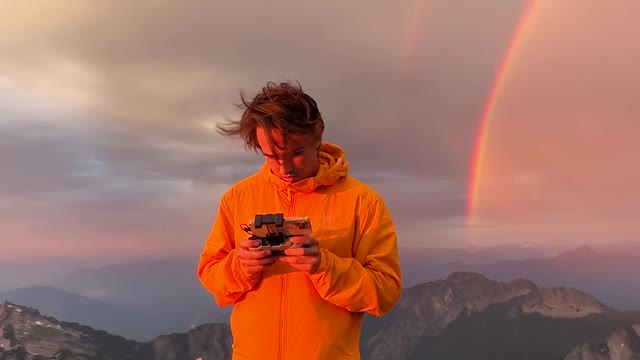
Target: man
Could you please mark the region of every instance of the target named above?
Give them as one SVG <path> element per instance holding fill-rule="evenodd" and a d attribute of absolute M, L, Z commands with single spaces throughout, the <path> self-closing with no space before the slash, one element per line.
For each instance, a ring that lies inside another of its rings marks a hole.
<path fill-rule="evenodd" d="M 233 305 L 231 324 L 233 339 L 233 359 L 359 359 L 359 339 L 364 312 L 380 317 L 388 312 L 400 297 L 402 287 L 395 226 L 383 199 L 367 185 L 348 175 L 348 165 L 343 148 L 322 140 L 324 123 L 315 101 L 300 88 L 287 83 L 276 84 L 270 82 L 249 102 L 242 97 L 243 114 L 239 120 L 217 128 L 221 134 L 243 138 L 246 146 L 262 153 L 266 161 L 258 172 L 236 183 L 221 197 L 218 213 L 199 260 L 198 276 L 204 287 L 211 292 L 219 306 Z M 242 227 L 259 214 L 283 213 L 285 218 L 306 216 L 311 219 L 312 235 L 293 237 L 291 241 L 302 246 L 287 249 L 284 256 L 272 256 L 270 250 L 248 250 L 259 245 L 259 241 L 249 239 Z"/>

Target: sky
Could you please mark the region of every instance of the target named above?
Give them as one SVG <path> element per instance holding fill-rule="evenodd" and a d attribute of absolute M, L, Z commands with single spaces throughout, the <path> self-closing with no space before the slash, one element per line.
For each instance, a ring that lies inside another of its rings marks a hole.
<path fill-rule="evenodd" d="M 400 246 L 487 246 L 512 244 L 537 248 L 564 249 L 587 243 L 595 246 L 639 242 L 640 167 L 635 163 L 640 151 L 640 109 L 637 104 L 640 91 L 640 43 L 636 41 L 639 1 L 623 0 L 612 3 L 571 0 L 512 0 L 328 1 L 313 3 L 286 1 L 170 1 L 136 2 L 120 1 L 2 2 L 0 27 L 0 259 L 56 256 L 116 258 L 126 256 L 198 255 L 214 220 L 220 195 L 236 181 L 255 172 L 263 160 L 234 139 L 226 139 L 214 132 L 215 123 L 240 116 L 233 105 L 239 102 L 239 91 L 253 95 L 268 81 L 297 81 L 318 103 L 326 124 L 325 139 L 345 148 L 352 175 L 368 183 L 384 197 L 397 224 Z"/>

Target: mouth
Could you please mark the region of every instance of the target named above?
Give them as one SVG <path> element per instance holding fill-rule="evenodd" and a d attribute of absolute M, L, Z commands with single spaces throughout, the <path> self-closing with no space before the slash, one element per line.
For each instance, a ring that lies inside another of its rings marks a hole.
<path fill-rule="evenodd" d="M 293 182 L 294 181 L 296 177 L 294 176 L 281 176 L 280 178 L 285 181 L 289 182 Z"/>

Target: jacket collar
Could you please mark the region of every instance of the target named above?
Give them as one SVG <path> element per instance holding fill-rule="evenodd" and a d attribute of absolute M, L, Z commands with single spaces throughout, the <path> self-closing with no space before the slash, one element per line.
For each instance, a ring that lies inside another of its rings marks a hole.
<path fill-rule="evenodd" d="M 320 186 L 328 186 L 337 182 L 340 178 L 345 177 L 348 173 L 349 164 L 346 158 L 346 153 L 340 146 L 326 142 L 322 142 L 319 151 L 318 158 L 320 165 L 318 171 L 315 176 L 300 181 L 295 183 L 289 184 L 283 181 L 271 172 L 266 162 L 261 167 L 260 172 L 266 175 L 273 184 L 280 190 L 287 191 L 291 190 L 304 193 L 312 192 Z"/>

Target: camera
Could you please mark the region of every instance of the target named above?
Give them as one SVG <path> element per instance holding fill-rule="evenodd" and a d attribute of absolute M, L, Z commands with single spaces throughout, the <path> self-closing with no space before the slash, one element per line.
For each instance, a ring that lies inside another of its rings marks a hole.
<path fill-rule="evenodd" d="M 269 249 L 273 252 L 283 252 L 288 248 L 300 247 L 302 245 L 296 244 L 292 244 L 289 237 L 311 234 L 312 230 L 310 218 L 306 217 L 295 217 L 285 218 L 283 213 L 276 213 L 274 214 L 256 214 L 254 219 L 249 224 L 249 229 L 245 230 L 252 235 L 250 239 L 261 241 L 260 247 L 250 248 L 255 251 L 265 249 Z"/>

